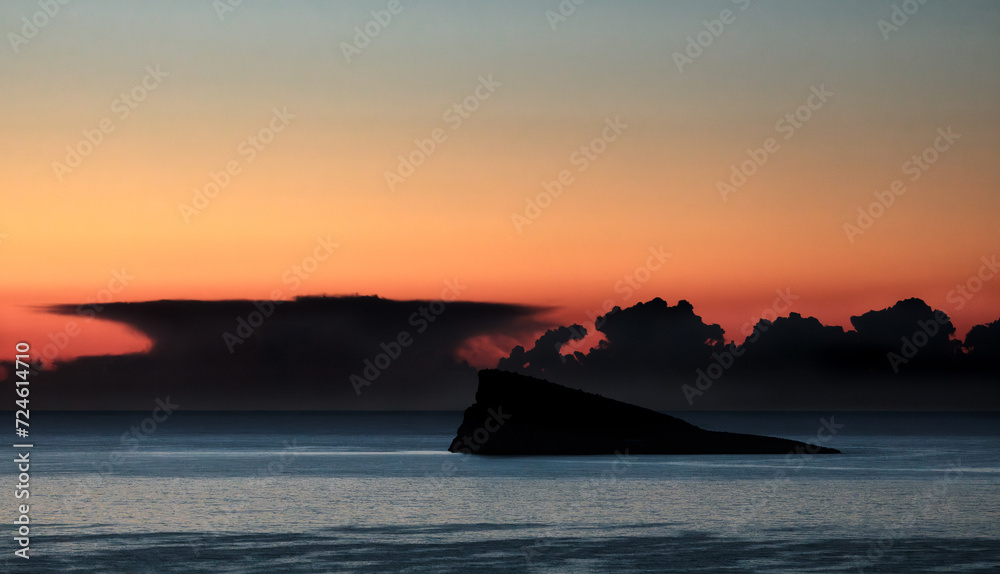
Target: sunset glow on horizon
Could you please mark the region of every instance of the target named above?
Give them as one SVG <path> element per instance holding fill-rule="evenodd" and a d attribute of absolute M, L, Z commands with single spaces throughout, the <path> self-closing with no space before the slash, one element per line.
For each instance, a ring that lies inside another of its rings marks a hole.
<path fill-rule="evenodd" d="M 130 2 L 68 3 L 26 42 L 7 46 L 1 65 L 3 102 L 0 238 L 0 346 L 26 339 L 46 342 L 72 319 L 82 327 L 57 357 L 147 351 L 150 340 L 120 324 L 37 312 L 50 305 L 171 299 L 259 299 L 359 293 L 403 300 L 438 298 L 447 280 L 463 283 L 462 300 L 514 303 L 547 308 L 539 317 L 553 325 L 579 323 L 591 329 L 594 314 L 652 299 L 687 300 L 707 323 L 721 323 L 729 340 L 742 341 L 747 325 L 772 312 L 781 292 L 795 295 L 780 314 L 795 312 L 850 329 L 850 317 L 915 296 L 950 315 L 961 338 L 973 326 L 1000 318 L 1000 277 L 992 278 L 999 251 L 1000 151 L 999 5 L 990 2 L 926 3 L 897 30 L 886 33 L 878 21 L 890 18 L 893 2 L 647 2 L 582 4 L 563 21 L 546 16 L 558 3 L 305 3 L 307 10 L 285 11 L 280 4 L 247 2 L 218 15 L 210 2 L 174 2 L 140 10 Z M 0 17 L 0 30 L 17 34 L 38 7 L 31 2 L 12 5 Z M 357 33 L 391 5 L 399 8 L 367 43 L 357 41 Z M 690 52 L 688 42 L 707 30 L 712 41 Z"/>

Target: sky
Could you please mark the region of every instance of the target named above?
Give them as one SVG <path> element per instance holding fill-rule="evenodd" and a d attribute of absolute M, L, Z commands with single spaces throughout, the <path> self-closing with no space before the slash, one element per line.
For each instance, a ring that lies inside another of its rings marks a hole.
<path fill-rule="evenodd" d="M 178 299 L 259 299 L 358 293 L 407 300 L 438 298 L 449 283 L 461 285 L 460 300 L 538 306 L 542 324 L 587 324 L 595 314 L 653 299 L 690 301 L 706 322 L 721 324 L 728 340 L 742 340 L 746 326 L 776 310 L 782 292 L 795 312 L 849 328 L 850 316 L 915 296 L 948 313 L 962 337 L 973 325 L 1000 318 L 1000 280 L 986 279 L 1000 248 L 997 160 L 1000 150 L 1000 4 L 993 2 L 792 1 L 440 2 L 128 2 L 68 2 L 6 2 L 0 20 L 5 41 L 0 47 L 0 265 L 0 349 L 22 340 L 61 341 L 59 358 L 145 350 L 151 341 L 125 324 L 95 320 L 66 335 L 67 317 L 43 312 L 46 305 Z M 496 358 L 512 340 L 496 339 L 478 356 Z M 538 333 L 519 333 L 528 345 Z"/>

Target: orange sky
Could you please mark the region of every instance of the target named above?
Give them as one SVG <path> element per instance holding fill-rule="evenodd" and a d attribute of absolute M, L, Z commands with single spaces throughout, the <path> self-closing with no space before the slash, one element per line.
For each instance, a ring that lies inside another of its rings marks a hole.
<path fill-rule="evenodd" d="M 153 7 L 71 4 L 28 42 L 0 60 L 3 85 L 0 238 L 0 349 L 22 339 L 45 341 L 72 319 L 31 314 L 28 307 L 110 297 L 117 302 L 169 298 L 266 298 L 276 288 L 285 296 L 358 293 L 405 299 L 436 297 L 448 278 L 467 284 L 463 299 L 553 306 L 552 322 L 586 322 L 587 311 L 651 299 L 690 300 L 706 321 L 719 323 L 737 340 L 744 324 L 771 307 L 777 289 L 799 296 L 790 310 L 846 326 L 850 316 L 915 295 L 952 315 L 962 336 L 973 324 L 1000 318 L 1000 280 L 990 281 L 960 307 L 948 293 L 978 273 L 984 258 L 1000 255 L 996 159 L 1000 153 L 998 8 L 989 2 L 967 2 L 959 9 L 930 4 L 887 41 L 876 24 L 890 6 L 858 2 L 841 11 L 819 2 L 751 7 L 681 73 L 671 57 L 721 9 L 701 4 L 626 3 L 588 5 L 554 31 L 537 4 L 408 6 L 348 63 L 341 48 L 384 2 L 368 6 L 303 4 L 292 10 L 247 5 L 221 19 L 204 2 Z M 59 357 L 146 349 L 149 341 L 119 326 L 92 321 L 72 338 Z M 778 147 L 740 189 L 722 199 L 716 184 L 772 137 Z M 907 188 L 864 234 L 849 240 L 845 228 L 898 178 Z M 511 221 L 565 169 L 574 181 L 526 226 Z M 437 133 L 434 152 L 404 181 L 390 188 L 385 175 Z M 200 212 L 185 219 L 181 208 L 231 165 L 235 176 Z M 315 252 L 319 237 L 340 245 L 296 286 L 282 278 Z M 645 265 L 652 247 L 672 254 L 630 297 L 619 283 Z M 70 173 L 52 166 L 101 125 L 111 128 Z M 949 126 L 958 136 L 914 182 L 911 157 L 926 152 Z M 778 121 L 798 111 L 821 86 L 831 94 L 790 134 Z M 0 17 L 0 30 L 17 30 L 33 4 Z M 123 271 L 134 278 L 113 294 L 109 283 Z M 124 115 L 122 93 L 145 97 Z M 269 140 L 250 155 L 254 135 Z"/>

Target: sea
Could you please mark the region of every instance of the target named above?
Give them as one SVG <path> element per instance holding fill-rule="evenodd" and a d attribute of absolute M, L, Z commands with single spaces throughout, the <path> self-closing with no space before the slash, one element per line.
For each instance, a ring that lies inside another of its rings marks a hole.
<path fill-rule="evenodd" d="M 12 438 L 0 468 L 3 490 L 3 572 L 106 573 L 544 572 L 549 573 L 628 572 L 728 573 L 1000 572 L 1000 416 L 996 413 L 774 412 L 671 412 L 707 429 L 781 436 L 837 448 L 840 455 L 694 456 L 613 455 L 599 456 L 484 457 L 446 452 L 463 416 L 461 412 L 159 412 L 31 413 L 29 438 Z M 20 504 L 29 504 L 27 541 L 19 539 Z M 24 477 L 13 460 L 26 452 L 31 466 Z M 28 560 L 13 553 L 27 543 Z M 28 490 L 29 498 L 15 499 L 18 490 Z"/>

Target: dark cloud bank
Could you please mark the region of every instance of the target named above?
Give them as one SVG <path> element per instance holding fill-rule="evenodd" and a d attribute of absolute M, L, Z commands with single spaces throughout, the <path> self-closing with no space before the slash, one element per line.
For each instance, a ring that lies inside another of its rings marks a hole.
<path fill-rule="evenodd" d="M 401 301 L 364 297 L 301 297 L 293 301 L 160 301 L 104 304 L 96 318 L 125 323 L 147 335 L 154 343 L 149 353 L 79 358 L 39 372 L 32 382 L 32 406 L 36 408 L 71 409 L 152 409 L 156 397 L 165 397 L 187 409 L 462 409 L 473 400 L 477 370 L 456 358 L 456 351 L 469 338 L 497 332 L 532 333 L 542 328 L 531 318 L 542 309 L 524 306 L 475 302 Z M 77 320 L 82 309 L 68 304 L 49 309 Z M 40 350 L 44 342 L 32 345 Z"/>
<path fill-rule="evenodd" d="M 617 308 L 596 320 L 596 327 L 606 338 L 596 348 L 567 353 L 587 332 L 579 324 L 547 331 L 529 351 L 519 346 L 500 362 L 499 368 L 536 376 L 659 409 L 971 409 L 996 410 L 1000 404 L 1000 321 L 974 327 L 963 341 L 954 338 L 956 330 L 948 316 L 918 299 L 903 300 L 891 307 L 850 318 L 854 330 L 824 325 L 818 320 L 795 313 L 771 321 L 761 320 L 741 344 L 726 343 L 721 326 L 705 324 L 686 300 L 672 307 L 659 298 L 624 309 Z"/>
<path fill-rule="evenodd" d="M 540 330 L 540 308 L 494 303 L 389 300 L 376 297 L 306 297 L 280 303 L 243 301 L 163 301 L 105 304 L 98 317 L 127 324 L 149 336 L 155 342 L 149 353 L 79 358 L 33 374 L 32 407 L 55 409 L 148 409 L 162 396 L 186 409 L 463 409 L 474 401 L 476 370 L 457 357 L 457 351 L 468 339 L 483 335 L 519 335 Z M 597 328 L 605 338 L 595 349 L 573 348 L 588 333 L 579 324 L 547 330 L 529 350 L 518 345 L 497 366 L 657 409 L 849 410 L 853 409 L 996 410 L 1000 405 L 1000 321 L 974 327 L 961 341 L 947 315 L 914 298 L 851 318 L 853 330 L 823 325 L 817 320 L 794 313 L 771 322 L 761 319 L 752 334 L 739 344 L 727 343 L 721 326 L 704 323 L 686 300 L 671 306 L 659 298 L 598 317 Z M 77 315 L 77 306 L 52 307 L 55 313 Z"/>

